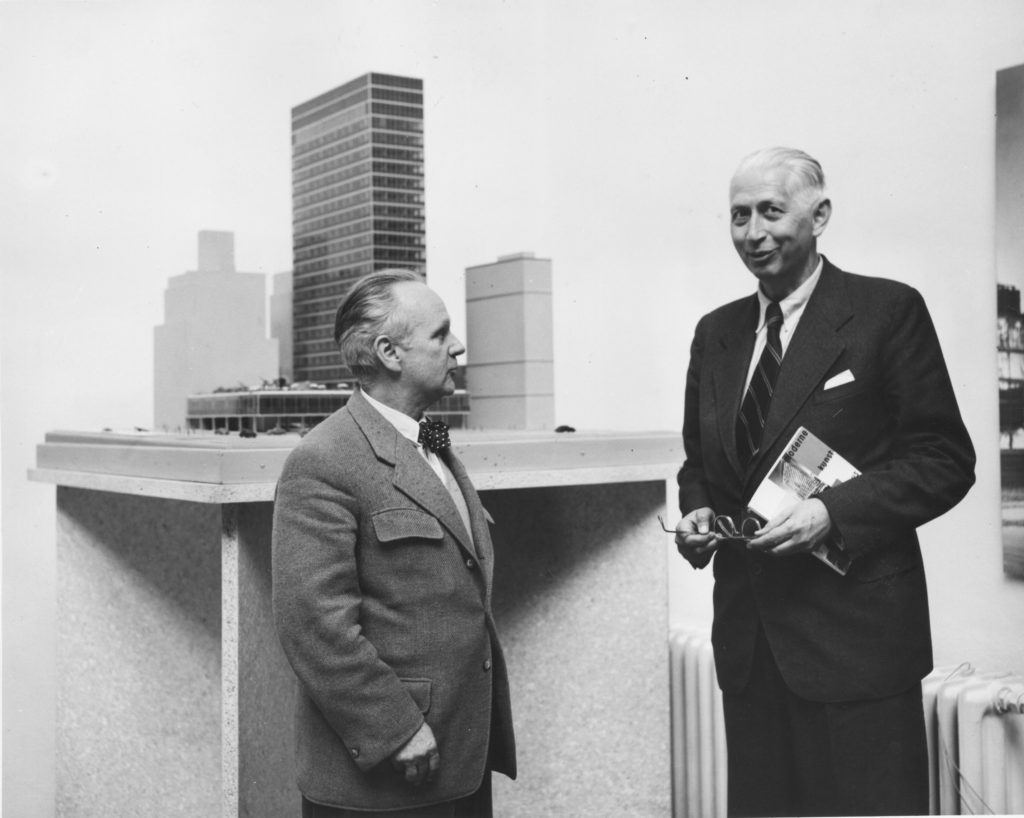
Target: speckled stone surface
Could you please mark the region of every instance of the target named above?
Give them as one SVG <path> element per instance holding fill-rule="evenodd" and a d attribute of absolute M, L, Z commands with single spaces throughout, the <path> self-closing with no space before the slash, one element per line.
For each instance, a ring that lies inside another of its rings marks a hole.
<path fill-rule="evenodd" d="M 220 639 L 221 635 L 219 509 L 214 506 L 63 488 L 58 488 L 57 781 L 56 815 L 77 818 L 113 818 L 117 816 L 211 816 L 221 814 L 221 708 Z"/>
<path fill-rule="evenodd" d="M 665 482 L 482 492 L 482 500 L 495 519 L 495 611 L 510 669 L 519 761 L 518 781 L 495 776 L 495 815 L 504 818 L 587 816 L 591 818 L 662 818 L 671 814 L 669 695 L 667 655 L 667 589 L 664 542 L 655 516 L 665 508 Z"/>

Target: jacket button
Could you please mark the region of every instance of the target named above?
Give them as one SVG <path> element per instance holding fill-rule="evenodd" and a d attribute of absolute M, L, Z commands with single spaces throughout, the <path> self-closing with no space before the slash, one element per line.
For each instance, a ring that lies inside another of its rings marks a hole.
<path fill-rule="evenodd" d="M 466 560 L 466 567 L 471 570 L 475 567 L 476 563 L 475 562 L 472 558 L 470 558 Z"/>
<path fill-rule="evenodd" d="M 483 670 L 488 672 L 491 668 L 491 661 L 490 659 L 486 659 L 483 663 Z"/>
<path fill-rule="evenodd" d="M 350 751 L 353 758 L 358 758 L 360 754 L 359 749 L 357 748 L 352 748 Z"/>

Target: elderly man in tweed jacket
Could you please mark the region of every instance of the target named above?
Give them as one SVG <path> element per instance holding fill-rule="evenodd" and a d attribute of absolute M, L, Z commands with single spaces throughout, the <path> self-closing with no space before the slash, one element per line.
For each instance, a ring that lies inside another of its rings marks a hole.
<path fill-rule="evenodd" d="M 299 681 L 297 716 L 298 778 L 305 818 L 332 818 L 370 811 L 413 816 L 490 816 L 492 769 L 515 778 L 516 760 L 506 668 L 491 612 L 493 555 L 487 513 L 442 430 L 428 428 L 423 411 L 454 388 L 455 359 L 466 350 L 452 332 L 444 302 L 413 273 L 386 270 L 357 281 L 338 310 L 334 337 L 361 387 L 345 406 L 310 432 L 287 459 L 276 492 L 273 539 L 274 610 L 281 643 Z"/>

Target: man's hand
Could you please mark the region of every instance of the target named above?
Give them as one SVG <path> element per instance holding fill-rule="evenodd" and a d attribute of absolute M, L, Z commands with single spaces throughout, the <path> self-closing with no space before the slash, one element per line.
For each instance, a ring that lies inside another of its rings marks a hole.
<path fill-rule="evenodd" d="M 391 764 L 398 772 L 403 773 L 407 783 L 418 785 L 425 781 L 432 781 L 440 766 L 440 758 L 436 741 L 432 731 L 425 721 L 420 728 L 407 743 L 394 754 L 391 759 Z"/>
<path fill-rule="evenodd" d="M 695 559 L 700 561 L 717 547 L 717 539 L 712 529 L 715 513 L 710 507 L 703 507 L 690 512 L 677 523 L 675 541 L 680 554 L 689 560 Z"/>
<path fill-rule="evenodd" d="M 747 545 L 749 549 L 768 553 L 778 556 L 789 556 L 808 552 L 825 539 L 832 527 L 832 521 L 824 504 L 816 498 L 810 498 L 782 511 L 766 524 Z"/>

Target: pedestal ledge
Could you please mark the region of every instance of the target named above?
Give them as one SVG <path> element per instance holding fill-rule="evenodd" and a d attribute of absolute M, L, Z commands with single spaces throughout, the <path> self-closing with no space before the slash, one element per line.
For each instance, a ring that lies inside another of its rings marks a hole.
<path fill-rule="evenodd" d="M 64 486 L 207 503 L 259 502 L 272 500 L 275 485 L 287 455 L 301 439 L 295 434 L 246 439 L 235 436 L 53 431 L 37 449 L 37 466 L 29 472 L 30 479 Z M 589 432 L 559 433 L 539 431 L 452 430 L 453 445 L 479 490 L 670 480 L 683 459 L 681 440 L 677 432 Z"/>

